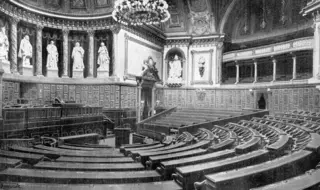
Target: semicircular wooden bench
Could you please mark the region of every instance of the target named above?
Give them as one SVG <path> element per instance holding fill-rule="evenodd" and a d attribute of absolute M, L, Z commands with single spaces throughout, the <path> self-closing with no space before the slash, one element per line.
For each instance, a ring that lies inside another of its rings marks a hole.
<path fill-rule="evenodd" d="M 111 158 L 104 158 L 86 157 L 76 157 L 66 156 L 62 156 L 55 160 L 57 162 L 63 162 L 80 163 L 131 163 L 135 162 L 131 157 L 127 157 Z"/>
<path fill-rule="evenodd" d="M 105 158 L 113 158 L 124 157 L 124 155 L 119 152 L 112 152 L 114 151 L 107 152 L 89 151 L 85 151 L 69 150 L 56 148 L 44 146 L 42 145 L 33 146 L 38 149 L 50 151 L 58 154 L 62 156 L 81 157 L 93 157 L 100 158 L 98 157 Z"/>
<path fill-rule="evenodd" d="M 158 172 L 154 171 L 129 171 L 109 172 L 93 171 L 95 172 L 79 171 L 65 171 L 47 170 L 27 169 L 13 168 L 9 168 L 0 172 L 0 178 L 5 181 L 12 182 L 21 182 L 44 183 L 71 184 L 112 184 L 127 183 L 131 183 L 152 182 L 161 181 L 161 176 Z"/>
<path fill-rule="evenodd" d="M 210 153 L 198 156 L 194 156 L 186 158 L 176 159 L 177 160 L 162 161 L 157 169 L 157 171 L 159 171 L 165 179 L 171 179 L 171 174 L 174 172 L 175 168 L 184 166 L 197 164 L 201 163 L 214 161 L 222 159 L 224 159 L 235 156 L 235 150 L 222 150 L 224 151 L 213 152 L 215 153 Z"/>
<path fill-rule="evenodd" d="M 205 184 L 209 189 L 214 187 L 214 189 L 248 189 L 257 187 L 257 185 L 261 186 L 287 179 L 294 176 L 299 175 L 303 172 L 312 168 L 313 167 L 311 163 L 314 161 L 315 155 L 313 152 L 308 151 L 304 150 L 300 150 L 291 154 L 263 163 L 242 168 L 208 175 L 205 176 L 206 182 L 201 184 Z"/>
<path fill-rule="evenodd" d="M 104 189 L 107 190 L 156 190 L 154 189 L 161 190 L 182 190 L 182 188 L 178 184 L 173 181 L 162 181 L 158 182 L 141 183 L 129 184 L 94 184 L 96 185 L 88 184 L 89 185 L 81 184 L 59 184 L 37 183 L 10 183 L 6 182 L 2 183 L 2 187 L 6 189 L 17 190 L 56 190 L 56 189 L 63 190 L 89 190 L 87 189 L 96 190 L 100 190 Z"/>
<path fill-rule="evenodd" d="M 145 167 L 140 163 L 85 163 L 65 162 L 39 162 L 32 167 L 35 169 L 55 170 L 72 171 L 134 171 L 145 170 Z"/>
<path fill-rule="evenodd" d="M 173 176 L 177 183 L 181 185 L 184 189 L 188 190 L 193 189 L 194 182 L 200 181 L 204 180 L 205 175 L 215 173 L 232 169 L 239 168 L 247 166 L 264 162 L 269 159 L 269 152 L 266 150 L 258 150 L 253 152 L 221 160 L 209 162 L 187 166 L 180 167 L 176 168 L 176 172 Z"/>

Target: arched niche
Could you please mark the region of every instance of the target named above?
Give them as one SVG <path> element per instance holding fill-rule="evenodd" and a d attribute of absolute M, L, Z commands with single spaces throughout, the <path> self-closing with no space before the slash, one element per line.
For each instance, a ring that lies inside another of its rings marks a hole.
<path fill-rule="evenodd" d="M 169 62 L 174 59 L 175 55 L 177 55 L 180 59 L 181 60 L 182 74 L 181 78 L 184 79 L 184 77 L 185 73 L 184 75 L 185 68 L 186 58 L 185 54 L 180 48 L 176 47 L 172 48 L 166 53 L 165 59 L 165 63 L 167 67 L 166 72 L 166 80 L 169 76 L 169 73 L 170 69 Z"/>

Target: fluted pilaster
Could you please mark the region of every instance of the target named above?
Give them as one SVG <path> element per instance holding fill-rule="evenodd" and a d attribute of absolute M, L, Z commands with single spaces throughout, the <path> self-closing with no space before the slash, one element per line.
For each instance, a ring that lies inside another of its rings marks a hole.
<path fill-rule="evenodd" d="M 11 73 L 16 74 L 18 74 L 18 49 L 17 32 L 17 26 L 19 21 L 20 21 L 19 19 L 15 17 L 11 17 L 10 19 L 11 29 L 10 34 L 11 44 L 10 48 L 11 54 L 10 58 L 11 64 Z"/>
<path fill-rule="evenodd" d="M 69 52 L 68 45 L 69 35 L 69 31 L 68 29 L 64 29 L 62 30 L 63 36 L 63 72 L 62 77 L 67 77 L 69 76 L 68 72 L 69 60 Z"/>
<path fill-rule="evenodd" d="M 88 30 L 87 33 L 88 33 L 89 41 L 88 59 L 88 76 L 86 77 L 93 77 L 94 63 L 94 35 L 95 31 L 93 30 Z"/>
<path fill-rule="evenodd" d="M 43 26 L 37 25 L 36 28 L 37 35 L 36 36 L 36 75 L 39 76 L 43 76 L 42 67 L 42 37 Z"/>
<path fill-rule="evenodd" d="M 117 56 L 118 48 L 118 35 L 121 29 L 122 28 L 118 25 L 116 25 L 111 28 L 111 30 L 113 35 L 112 58 L 112 76 L 115 76 L 116 78 L 116 67 L 117 60 L 118 54 Z"/>

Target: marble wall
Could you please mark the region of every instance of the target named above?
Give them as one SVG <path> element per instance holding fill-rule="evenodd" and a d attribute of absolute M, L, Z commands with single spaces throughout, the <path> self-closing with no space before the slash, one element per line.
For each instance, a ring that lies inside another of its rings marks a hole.
<path fill-rule="evenodd" d="M 16 103 L 18 98 L 28 99 L 31 104 L 43 104 L 48 101 L 52 101 L 56 97 L 60 97 L 65 100 L 74 100 L 78 103 L 95 106 L 102 106 L 106 108 L 135 108 L 137 99 L 137 92 L 136 87 L 115 85 L 110 84 L 92 85 L 81 84 L 77 85 L 69 84 L 45 84 L 25 83 L 21 83 L 8 81 L 4 81 L 3 90 L 3 99 L 4 105 Z"/>
<path fill-rule="evenodd" d="M 264 91 L 254 90 L 251 92 L 247 89 L 207 89 L 202 93 L 194 89 L 157 89 L 156 94 L 156 100 L 160 100 L 162 106 L 168 107 L 172 107 L 176 106 L 180 107 L 211 108 L 223 109 L 238 110 L 244 108 L 257 108 L 257 104 L 261 93 L 265 93 L 268 108 L 272 114 L 272 112 L 285 112 L 291 110 L 298 110 L 296 109 L 320 112 L 320 91 L 314 86 L 304 86 L 300 85 L 295 87 L 284 87 L 277 89 L 271 89 L 271 94 Z"/>

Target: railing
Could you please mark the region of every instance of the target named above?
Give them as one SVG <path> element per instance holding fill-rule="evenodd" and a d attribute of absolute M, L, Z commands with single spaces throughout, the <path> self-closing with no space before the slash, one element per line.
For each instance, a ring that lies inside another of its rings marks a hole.
<path fill-rule="evenodd" d="M 87 117 L 102 116 L 102 107 L 79 107 L 75 108 L 61 107 L 63 108 L 57 107 L 30 107 L 26 108 L 3 108 L 3 128 L 0 129 L 0 132 L 9 131 L 23 130 L 28 127 L 28 124 L 45 121 L 52 121 L 71 118 L 82 118 Z"/>
<path fill-rule="evenodd" d="M 238 60 L 252 59 L 257 58 L 270 56 L 290 52 L 304 50 L 312 50 L 313 48 L 314 38 L 312 37 L 305 37 L 307 38 L 302 38 L 284 42 L 255 48 L 253 48 L 225 53 L 223 56 L 223 62 L 226 62 Z"/>

